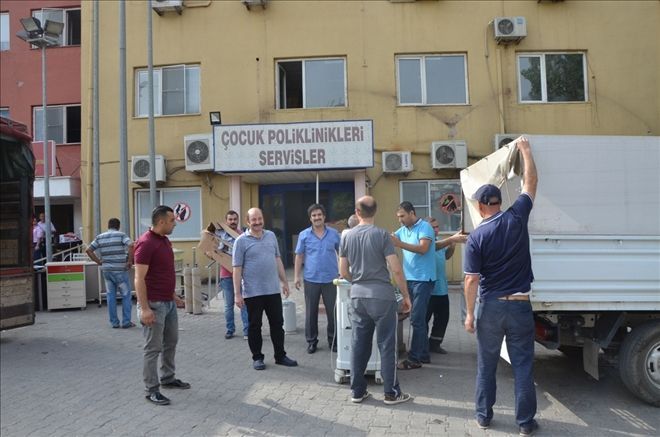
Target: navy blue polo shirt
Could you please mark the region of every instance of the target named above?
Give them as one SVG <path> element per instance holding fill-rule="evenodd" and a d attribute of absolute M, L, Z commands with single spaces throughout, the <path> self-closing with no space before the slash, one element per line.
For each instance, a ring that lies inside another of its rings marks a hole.
<path fill-rule="evenodd" d="M 480 274 L 479 295 L 484 301 L 516 293 L 525 293 L 530 290 L 533 279 L 529 246 L 528 220 L 533 204 L 532 200 L 527 193 L 522 193 L 510 208 L 483 221 L 469 236 L 466 243 L 464 263 L 464 273 L 469 274 Z"/>

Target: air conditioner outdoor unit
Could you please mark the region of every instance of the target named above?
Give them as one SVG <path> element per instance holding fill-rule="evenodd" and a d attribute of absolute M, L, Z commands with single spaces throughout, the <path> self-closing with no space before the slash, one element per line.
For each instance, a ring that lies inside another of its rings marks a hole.
<path fill-rule="evenodd" d="M 263 10 L 264 9 L 266 8 L 266 4 L 268 0 L 241 0 L 248 10 L 251 10 L 251 8 L 257 6 L 261 6 Z"/>
<path fill-rule="evenodd" d="M 502 147 L 512 142 L 523 134 L 511 133 L 507 133 L 505 134 L 496 134 L 493 138 L 493 150 L 496 151 Z"/>
<path fill-rule="evenodd" d="M 411 158 L 411 152 L 407 151 L 400 152 L 382 152 L 382 161 L 383 173 L 407 173 L 413 171 L 413 166 Z"/>
<path fill-rule="evenodd" d="M 184 136 L 184 145 L 185 167 L 187 171 L 214 171 L 214 152 L 212 134 L 208 133 L 206 134 L 194 134 Z"/>
<path fill-rule="evenodd" d="M 431 160 L 433 169 L 462 168 L 467 168 L 467 147 L 465 141 L 437 141 L 431 143 Z"/>
<path fill-rule="evenodd" d="M 158 15 L 163 15 L 164 12 L 174 11 L 181 15 L 183 8 L 183 0 L 151 0 L 152 8 Z"/>
<path fill-rule="evenodd" d="M 147 154 L 142 156 L 133 156 L 131 162 L 131 181 L 138 183 L 148 183 L 150 180 L 150 173 L 151 169 L 149 157 Z M 155 155 L 155 177 L 157 182 L 166 182 L 166 175 L 165 158 L 161 155 Z"/>
<path fill-rule="evenodd" d="M 498 43 L 503 42 L 518 42 L 527 35 L 525 17 L 496 17 L 494 20 L 494 29 L 495 39 Z"/>

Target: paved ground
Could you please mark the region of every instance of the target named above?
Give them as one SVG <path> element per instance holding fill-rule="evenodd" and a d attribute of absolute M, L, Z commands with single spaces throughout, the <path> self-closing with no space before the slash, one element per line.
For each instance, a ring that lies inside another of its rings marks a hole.
<path fill-rule="evenodd" d="M 459 319 L 459 297 L 453 289 L 451 295 L 452 317 L 444 346 L 450 353 L 444 356 L 433 355 L 433 363 L 421 369 L 399 373 L 402 388 L 414 395 L 415 401 L 391 407 L 383 404 L 382 387 L 374 384 L 370 388 L 374 396 L 361 405 L 349 403 L 349 387 L 334 383 L 331 356 L 325 342 L 315 355 L 305 353 L 301 292 L 296 295 L 298 333 L 286 337 L 286 351 L 300 362 L 300 367 L 292 369 L 274 365 L 271 346 L 266 336 L 265 349 L 267 369 L 261 372 L 252 371 L 250 354 L 246 342 L 239 337 L 224 340 L 224 320 L 215 301 L 205 314 L 196 316 L 180 313 L 180 339 L 177 357 L 177 376 L 192 384 L 192 390 L 163 392 L 172 399 L 172 405 L 164 407 L 151 405 L 144 398 L 141 377 L 142 355 L 142 337 L 140 328 L 125 330 L 109 329 L 105 309 L 92 304 L 84 311 L 75 310 L 38 313 L 36 325 L 0 333 L 0 433 L 4 436 L 92 436 L 115 435 L 194 436 L 220 435 L 319 436 L 413 435 L 488 436 L 518 435 L 512 414 L 512 374 L 508 365 L 501 361 L 498 377 L 499 388 L 495 419 L 490 430 L 480 431 L 473 422 L 473 390 L 475 374 L 475 340 L 462 330 Z M 538 435 L 585 436 L 657 435 L 660 431 L 660 410 L 641 403 L 624 389 L 614 369 L 606 369 L 604 379 L 596 383 L 559 353 L 537 349 L 536 368 L 540 430 Z"/>

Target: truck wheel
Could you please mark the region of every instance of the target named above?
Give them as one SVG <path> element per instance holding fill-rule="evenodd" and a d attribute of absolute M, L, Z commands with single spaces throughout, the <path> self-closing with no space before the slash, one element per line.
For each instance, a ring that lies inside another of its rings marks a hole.
<path fill-rule="evenodd" d="M 624 340 L 619 353 L 619 369 L 621 378 L 626 387 L 635 395 L 651 405 L 660 406 L 660 322 L 651 322 L 634 328 Z"/>

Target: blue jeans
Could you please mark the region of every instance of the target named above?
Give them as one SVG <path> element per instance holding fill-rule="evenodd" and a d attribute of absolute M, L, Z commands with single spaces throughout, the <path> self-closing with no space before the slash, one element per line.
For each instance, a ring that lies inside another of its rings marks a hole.
<path fill-rule="evenodd" d="M 235 330 L 235 324 L 234 307 L 235 303 L 234 298 L 234 292 L 233 279 L 229 277 L 220 279 L 220 286 L 223 294 L 225 305 L 224 313 L 225 317 L 227 333 L 234 334 Z M 248 335 L 248 315 L 246 306 L 245 305 L 240 309 L 243 332 L 244 336 Z"/>
<path fill-rule="evenodd" d="M 117 314 L 116 303 L 116 294 L 118 290 L 121 293 L 122 303 L 122 326 L 129 326 L 131 322 L 131 292 L 132 288 L 130 285 L 129 276 L 127 271 L 104 271 L 103 275 L 106 287 L 106 295 L 110 322 L 113 327 L 118 327 L 120 324 Z"/>
<path fill-rule="evenodd" d="M 424 360 L 430 359 L 429 353 L 428 334 L 428 325 L 426 319 L 428 304 L 436 281 L 407 281 L 407 285 L 411 296 L 412 304 L 412 308 L 410 318 L 410 322 L 412 330 L 412 336 L 410 348 L 408 354 L 408 360 L 418 363 Z"/>
<path fill-rule="evenodd" d="M 493 418 L 493 408 L 496 398 L 496 373 L 503 337 L 506 337 L 506 344 L 514 375 L 515 415 L 518 425 L 528 424 L 533 420 L 537 409 L 536 396 L 533 377 L 534 343 L 535 328 L 531 304 L 527 301 L 502 301 L 496 299 L 478 303 L 476 319 L 476 331 L 478 347 L 478 366 L 475 399 L 477 419 L 489 421 Z"/>
<path fill-rule="evenodd" d="M 178 317 L 175 301 L 149 301 L 148 303 L 155 316 L 155 323 L 151 326 L 143 325 L 143 335 L 145 339 L 144 351 L 143 376 L 146 391 L 151 393 L 159 390 L 160 383 L 168 383 L 175 380 L 175 365 L 174 361 L 176 348 L 178 340 Z M 159 384 L 158 369 L 158 356 L 161 356 L 161 375 Z M 138 320 L 141 309 L 138 304 Z"/>

